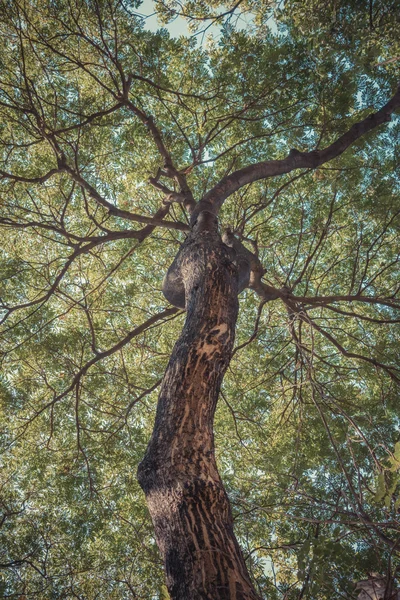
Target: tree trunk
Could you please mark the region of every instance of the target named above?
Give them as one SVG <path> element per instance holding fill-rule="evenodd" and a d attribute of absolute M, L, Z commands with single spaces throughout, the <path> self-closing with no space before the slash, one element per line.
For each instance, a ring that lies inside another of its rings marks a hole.
<path fill-rule="evenodd" d="M 139 466 L 138 478 L 145 495 L 154 526 L 157 542 L 164 560 L 167 587 L 172 600 L 260 600 L 250 581 L 244 560 L 233 531 L 233 521 L 229 502 L 217 469 L 214 452 L 213 419 L 221 383 L 231 357 L 238 311 L 237 288 L 237 270 L 232 260 L 232 250 L 223 244 L 216 228 L 208 223 L 207 230 L 197 224 L 182 247 L 173 265 L 183 282 L 185 290 L 187 317 L 182 333 L 174 348 L 162 383 L 153 433 L 144 458 Z"/>

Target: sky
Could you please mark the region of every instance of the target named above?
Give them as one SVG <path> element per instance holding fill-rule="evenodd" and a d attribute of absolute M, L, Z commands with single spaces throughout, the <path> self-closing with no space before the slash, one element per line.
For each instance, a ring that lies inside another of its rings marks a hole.
<path fill-rule="evenodd" d="M 205 23 L 207 30 L 205 36 L 201 33 L 193 34 L 189 32 L 186 20 L 181 17 L 177 17 L 171 22 L 165 25 L 160 23 L 157 18 L 154 7 L 154 0 L 144 0 L 137 12 L 146 17 L 146 26 L 150 31 L 155 31 L 161 27 L 163 27 L 167 29 L 172 37 L 178 37 L 182 35 L 187 36 L 194 36 L 199 44 L 204 44 L 207 38 L 211 35 L 214 37 L 219 37 L 220 33 L 220 29 L 218 25 L 214 26 L 209 23 Z M 245 17 L 243 14 L 235 24 L 236 28 L 245 28 L 251 22 L 252 16 L 248 14 Z"/>
<path fill-rule="evenodd" d="M 155 13 L 154 4 L 154 0 L 144 0 L 137 12 L 146 16 L 146 26 L 150 31 L 155 31 L 161 27 L 166 28 L 170 33 L 172 37 L 178 37 L 182 35 L 186 36 L 190 36 L 186 21 L 182 18 L 178 17 L 174 20 L 166 25 L 164 24 L 160 24 Z"/>

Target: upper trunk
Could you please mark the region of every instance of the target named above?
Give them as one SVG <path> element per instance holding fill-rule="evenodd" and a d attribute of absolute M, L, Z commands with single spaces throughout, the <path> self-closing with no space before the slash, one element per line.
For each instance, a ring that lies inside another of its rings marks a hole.
<path fill-rule="evenodd" d="M 154 525 L 157 542 L 165 563 L 167 586 L 172 600 L 231 600 L 257 599 L 239 547 L 234 535 L 230 505 L 217 469 L 214 452 L 213 421 L 220 386 L 231 357 L 238 310 L 237 291 L 237 270 L 232 261 L 232 251 L 223 243 L 215 228 L 208 224 L 206 231 L 198 224 L 181 249 L 174 263 L 174 269 L 184 283 L 187 315 L 183 330 L 173 350 L 161 387 L 154 429 L 145 457 L 139 467 L 138 477 L 145 494 Z"/>

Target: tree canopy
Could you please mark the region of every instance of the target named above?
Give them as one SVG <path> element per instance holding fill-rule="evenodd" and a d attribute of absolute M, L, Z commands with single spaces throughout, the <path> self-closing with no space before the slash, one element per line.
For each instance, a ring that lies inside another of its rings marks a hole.
<path fill-rule="evenodd" d="M 400 547 L 399 313 L 400 141 L 398 70 L 400 58 L 400 10 L 395 0 L 264 3 L 256 0 L 231 3 L 165 0 L 155 3 L 161 19 L 188 18 L 194 36 L 173 38 L 164 27 L 150 32 L 136 0 L 0 0 L 0 267 L 1 365 L 0 596 L 6 598 L 167 599 L 162 565 L 136 471 L 151 434 L 159 385 L 185 318 L 184 311 L 169 305 L 162 293 L 163 278 L 190 229 L 190 214 L 198 200 L 218 207 L 221 231 L 253 256 L 251 285 L 239 295 L 240 310 L 233 356 L 222 387 L 215 420 L 215 438 L 218 467 L 232 505 L 236 534 L 258 593 L 271 600 L 356 598 L 355 584 L 373 572 L 395 579 Z"/>

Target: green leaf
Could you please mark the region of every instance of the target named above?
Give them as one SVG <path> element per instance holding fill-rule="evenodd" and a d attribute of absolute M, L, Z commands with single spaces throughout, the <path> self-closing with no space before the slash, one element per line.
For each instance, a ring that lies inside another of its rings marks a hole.
<path fill-rule="evenodd" d="M 378 475 L 377 482 L 377 486 L 374 499 L 376 502 L 380 502 L 384 497 L 386 493 L 386 489 L 385 476 L 384 472 L 383 472 Z"/>

